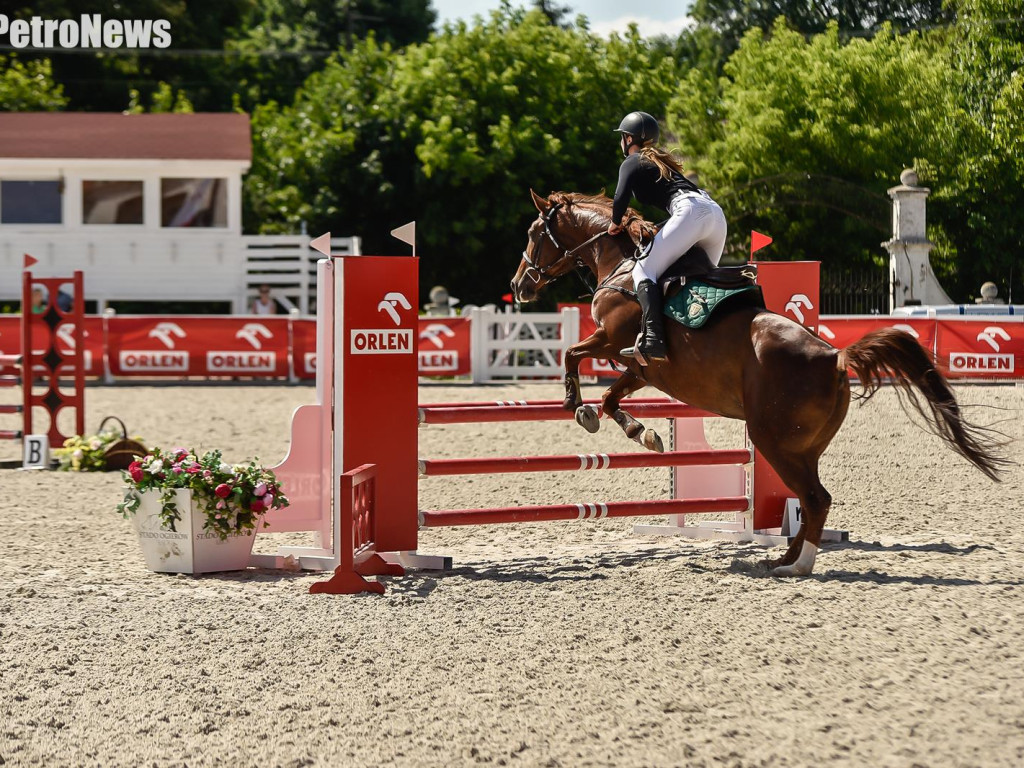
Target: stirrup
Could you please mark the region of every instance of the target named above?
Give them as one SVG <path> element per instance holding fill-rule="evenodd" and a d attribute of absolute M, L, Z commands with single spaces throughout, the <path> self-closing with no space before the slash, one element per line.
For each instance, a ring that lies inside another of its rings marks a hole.
<path fill-rule="evenodd" d="M 641 350 L 642 340 L 639 336 L 637 342 L 632 346 L 620 350 L 620 354 L 625 357 L 633 357 L 640 365 L 644 367 L 648 366 L 651 361 L 658 362 L 662 362 L 667 361 L 667 351 L 659 356 L 647 354 L 646 356 Z"/>

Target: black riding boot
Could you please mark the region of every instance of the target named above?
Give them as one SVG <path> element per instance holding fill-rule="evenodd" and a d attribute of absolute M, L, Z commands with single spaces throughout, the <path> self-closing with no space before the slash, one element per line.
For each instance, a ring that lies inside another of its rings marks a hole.
<path fill-rule="evenodd" d="M 637 297 L 642 310 L 642 325 L 636 346 L 621 350 L 621 355 L 636 357 L 644 366 L 650 361 L 663 361 L 667 359 L 667 353 L 664 337 L 663 295 L 661 288 L 652 280 L 642 280 L 637 287 Z"/>

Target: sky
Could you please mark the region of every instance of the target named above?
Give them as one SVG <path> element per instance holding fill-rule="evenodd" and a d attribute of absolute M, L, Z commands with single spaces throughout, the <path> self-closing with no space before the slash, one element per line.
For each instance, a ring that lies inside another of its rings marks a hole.
<path fill-rule="evenodd" d="M 646 37 L 664 34 L 675 36 L 679 34 L 687 22 L 687 13 L 691 3 L 687 0 L 646 0 L 642 3 L 626 2 L 622 0 L 557 0 L 557 4 L 571 7 L 570 19 L 581 13 L 589 18 L 591 31 L 604 36 L 612 31 L 625 32 L 630 22 L 637 23 L 641 35 Z M 437 12 L 439 25 L 447 21 L 462 19 L 469 21 L 476 15 L 487 16 L 488 12 L 500 6 L 500 0 L 431 0 L 434 8 Z M 513 5 L 531 6 L 530 0 L 512 0 Z M 631 10 L 630 6 L 640 6 L 639 10 Z"/>

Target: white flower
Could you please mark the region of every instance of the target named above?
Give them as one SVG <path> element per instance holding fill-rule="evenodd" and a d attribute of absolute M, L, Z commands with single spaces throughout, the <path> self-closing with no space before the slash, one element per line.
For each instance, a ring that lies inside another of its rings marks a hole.
<path fill-rule="evenodd" d="M 229 464 L 225 463 L 221 463 L 219 467 L 219 471 L 223 473 L 232 473 L 232 468 Z"/>
<path fill-rule="evenodd" d="M 156 460 L 150 465 L 149 470 L 151 473 L 156 474 L 163 470 L 163 460 Z"/>

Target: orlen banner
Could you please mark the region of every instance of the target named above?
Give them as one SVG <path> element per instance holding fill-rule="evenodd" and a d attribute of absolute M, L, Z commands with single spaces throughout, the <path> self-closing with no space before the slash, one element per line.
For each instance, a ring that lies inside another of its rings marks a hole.
<path fill-rule="evenodd" d="M 944 318 L 937 323 L 936 351 L 940 364 L 947 366 L 949 377 L 976 378 L 1021 378 L 1024 371 L 1024 322 L 1006 322 L 1011 318 L 948 319 Z"/>
<path fill-rule="evenodd" d="M 99 377 L 103 375 L 103 363 L 104 347 L 103 322 L 101 316 L 86 316 L 84 320 L 83 336 L 85 348 L 83 352 L 84 375 Z M 21 354 L 21 330 L 20 315 L 0 315 L 0 354 Z M 63 353 L 74 354 L 74 324 L 60 326 L 57 336 L 57 351 Z M 49 329 L 41 321 L 33 326 L 33 347 L 37 350 L 46 349 L 49 343 Z M 15 366 L 0 366 L 0 375 L 16 375 L 21 371 Z"/>
<path fill-rule="evenodd" d="M 316 341 L 317 331 L 315 319 L 298 319 L 293 322 L 293 339 L 294 371 L 297 378 L 305 380 L 311 380 L 316 378 L 317 361 L 316 356 Z"/>
<path fill-rule="evenodd" d="M 819 315 L 819 284 L 820 262 L 812 261 L 766 262 L 755 262 L 758 269 L 757 283 L 762 287 L 766 307 L 771 311 L 790 317 L 816 334 Z"/>
<path fill-rule="evenodd" d="M 419 317 L 418 370 L 420 376 L 455 376 L 471 373 L 471 342 L 470 319 L 466 317 L 447 318 Z"/>
<path fill-rule="evenodd" d="M 109 366 L 113 376 L 262 376 L 285 377 L 289 375 L 289 339 L 287 318 L 219 317 L 179 316 L 159 318 L 136 316 L 115 316 L 108 320 Z"/>
<path fill-rule="evenodd" d="M 827 316 L 819 319 L 818 335 L 837 349 L 842 349 L 859 340 L 869 332 L 888 327 L 899 329 L 911 334 L 927 352 L 932 353 L 935 347 L 936 323 L 935 319 L 879 316 Z"/>

